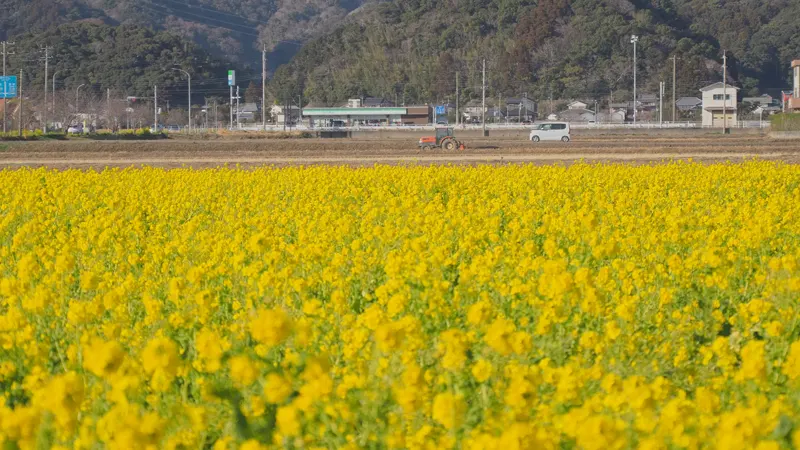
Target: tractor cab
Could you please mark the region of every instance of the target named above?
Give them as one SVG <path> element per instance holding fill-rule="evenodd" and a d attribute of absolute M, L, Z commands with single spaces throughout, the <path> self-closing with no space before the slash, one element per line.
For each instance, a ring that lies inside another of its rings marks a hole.
<path fill-rule="evenodd" d="M 441 127 L 437 127 L 436 130 L 436 138 L 437 142 L 441 142 L 441 140 L 447 137 L 450 137 L 454 135 L 453 130 L 453 128 Z"/>
<path fill-rule="evenodd" d="M 420 138 L 419 143 L 419 147 L 424 150 L 430 150 L 434 148 L 440 148 L 443 150 L 456 150 L 454 149 L 465 150 L 465 145 L 454 137 L 453 128 L 445 127 L 436 127 L 435 132 L 436 132 L 435 136 L 428 136 Z"/>

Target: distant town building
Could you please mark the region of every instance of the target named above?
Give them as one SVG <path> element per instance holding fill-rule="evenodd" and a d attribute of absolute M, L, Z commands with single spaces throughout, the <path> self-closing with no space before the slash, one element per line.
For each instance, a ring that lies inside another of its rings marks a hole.
<path fill-rule="evenodd" d="M 259 106 L 254 102 L 242 104 L 239 108 L 238 113 L 239 120 L 243 123 L 252 122 L 255 120 L 256 115 L 259 111 Z"/>
<path fill-rule="evenodd" d="M 558 113 L 558 118 L 563 121 L 572 122 L 594 122 L 596 118 L 594 111 L 589 110 L 584 108 L 570 108 L 566 110 Z"/>
<path fill-rule="evenodd" d="M 292 125 L 296 124 L 300 116 L 300 108 L 294 105 L 287 108 L 282 105 L 273 105 L 270 110 L 270 113 L 274 122 L 278 125 Z"/>
<path fill-rule="evenodd" d="M 773 106 L 775 103 L 775 99 L 771 96 L 767 94 L 763 94 L 763 95 L 755 97 L 745 97 L 742 99 L 742 103 L 749 103 L 753 105 L 769 106 Z"/>
<path fill-rule="evenodd" d="M 586 110 L 588 106 L 588 104 L 584 102 L 580 101 L 573 101 L 567 104 L 567 109 L 570 110 Z"/>
<path fill-rule="evenodd" d="M 693 111 L 701 108 L 703 102 L 701 98 L 695 97 L 681 97 L 676 101 L 676 105 L 677 109 L 684 112 Z"/>
<path fill-rule="evenodd" d="M 788 112 L 800 112 L 800 60 L 794 60 L 791 65 L 793 78 L 793 87 L 792 96 L 788 100 L 786 107 Z"/>
<path fill-rule="evenodd" d="M 727 121 L 727 125 L 731 127 L 735 125 L 738 119 L 737 113 L 738 103 L 737 96 L 739 88 L 728 84 L 718 82 L 700 89 L 702 96 L 702 125 L 705 127 L 722 127 Z"/>

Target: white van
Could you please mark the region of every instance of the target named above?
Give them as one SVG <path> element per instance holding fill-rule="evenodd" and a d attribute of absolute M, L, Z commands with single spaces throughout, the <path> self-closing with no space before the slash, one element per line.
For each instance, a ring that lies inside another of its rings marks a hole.
<path fill-rule="evenodd" d="M 531 132 L 529 138 L 531 141 L 536 142 L 550 140 L 559 140 L 565 142 L 570 142 L 570 127 L 568 122 L 548 122 L 546 123 L 542 123 L 535 127 Z"/>

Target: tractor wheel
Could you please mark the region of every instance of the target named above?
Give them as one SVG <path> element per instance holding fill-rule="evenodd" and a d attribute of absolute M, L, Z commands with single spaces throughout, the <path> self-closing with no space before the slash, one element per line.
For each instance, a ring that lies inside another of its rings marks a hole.
<path fill-rule="evenodd" d="M 456 144 L 455 143 L 452 139 L 447 139 L 449 140 L 445 140 L 442 144 L 442 149 L 447 151 L 451 151 L 455 149 L 456 148 Z"/>
<path fill-rule="evenodd" d="M 426 151 L 430 151 L 431 150 L 431 146 L 427 145 L 422 147 L 422 150 Z"/>
<path fill-rule="evenodd" d="M 563 141 L 561 142 L 565 142 L 565 143 L 570 141 L 570 137 L 568 136 L 563 136 L 561 140 Z"/>
<path fill-rule="evenodd" d="M 531 139 L 531 141 L 535 142 L 539 142 L 540 140 L 539 136 L 533 136 Z"/>

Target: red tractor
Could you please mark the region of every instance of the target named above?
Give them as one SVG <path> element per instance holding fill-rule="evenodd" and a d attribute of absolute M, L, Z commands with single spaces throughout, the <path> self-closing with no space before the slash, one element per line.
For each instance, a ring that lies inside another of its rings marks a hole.
<path fill-rule="evenodd" d="M 464 144 L 456 139 L 454 136 L 452 128 L 436 128 L 436 136 L 426 136 L 419 139 L 419 147 L 424 150 L 430 150 L 434 148 L 439 148 L 450 151 L 457 149 L 462 151 L 466 148 Z"/>

